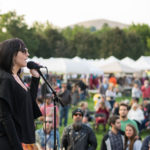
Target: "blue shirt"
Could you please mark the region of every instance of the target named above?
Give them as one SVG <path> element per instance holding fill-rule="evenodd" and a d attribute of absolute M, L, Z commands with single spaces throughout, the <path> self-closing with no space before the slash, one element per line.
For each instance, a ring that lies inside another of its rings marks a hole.
<path fill-rule="evenodd" d="M 44 128 L 37 130 L 36 133 L 36 142 L 40 144 L 40 146 L 44 148 L 45 146 L 45 133 L 43 129 Z M 48 145 L 48 148 L 54 148 L 54 130 L 50 130 L 52 131 L 48 134 L 47 133 L 46 140 L 46 145 Z M 57 141 L 56 142 L 59 149 L 60 147 L 59 132 L 57 128 L 56 133 L 56 139 Z"/>

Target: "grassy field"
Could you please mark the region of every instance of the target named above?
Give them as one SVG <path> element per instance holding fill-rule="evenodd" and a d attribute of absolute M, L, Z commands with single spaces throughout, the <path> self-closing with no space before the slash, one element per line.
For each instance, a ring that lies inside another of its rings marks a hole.
<path fill-rule="evenodd" d="M 106 130 L 107 128 L 106 132 L 103 131 L 103 127 L 101 125 L 98 131 L 95 131 L 94 129 L 94 131 L 96 135 L 98 146 L 97 145 L 97 150 L 100 150 L 100 147 L 103 136 L 108 130 L 109 126 L 107 124 Z M 88 108 L 92 111 L 94 111 L 94 104 L 92 98 L 90 98 L 87 100 L 88 104 Z M 71 107 L 73 108 L 70 108 L 69 113 L 68 125 L 72 123 L 73 119 L 72 121 L 72 110 L 75 108 Z M 141 136 L 143 140 L 144 138 L 144 137 L 150 134 L 150 129 L 149 131 L 145 130 L 146 131 L 142 131 Z M 121 98 L 117 98 L 117 101 L 125 100 L 126 99 L 131 99 L 127 97 L 123 97 Z M 60 130 L 60 137 L 61 137 L 64 127 L 60 127 L 59 132 Z M 92 121 L 91 124 L 92 126 Z"/>

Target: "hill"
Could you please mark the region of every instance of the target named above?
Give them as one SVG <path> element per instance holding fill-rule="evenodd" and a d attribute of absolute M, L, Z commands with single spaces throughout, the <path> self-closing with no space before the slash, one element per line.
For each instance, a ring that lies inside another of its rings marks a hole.
<path fill-rule="evenodd" d="M 95 27 L 97 30 L 102 28 L 104 24 L 106 24 L 110 27 L 113 28 L 117 27 L 121 29 L 128 27 L 129 25 L 114 21 L 107 20 L 103 19 L 95 19 L 97 20 L 92 20 L 81 22 L 71 25 L 70 26 L 70 27 L 74 27 L 75 25 L 82 26 L 87 27 L 85 28 Z"/>

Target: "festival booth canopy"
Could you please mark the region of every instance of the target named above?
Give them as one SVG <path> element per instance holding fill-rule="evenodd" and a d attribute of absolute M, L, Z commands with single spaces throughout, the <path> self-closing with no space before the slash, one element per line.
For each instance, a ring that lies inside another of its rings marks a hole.
<path fill-rule="evenodd" d="M 120 61 L 120 60 L 113 56 L 111 56 L 109 57 L 104 60 L 104 64 L 108 64 L 114 62 Z"/>
<path fill-rule="evenodd" d="M 122 59 L 121 62 L 122 63 L 133 68 L 135 68 L 135 63 L 136 61 L 128 57 L 126 57 Z"/>
<path fill-rule="evenodd" d="M 47 66 L 49 71 L 58 73 L 69 74 L 86 74 L 90 71 L 89 70 L 88 66 L 82 63 L 73 61 L 73 60 L 65 58 L 52 58 L 48 60 L 48 62 Z"/>
<path fill-rule="evenodd" d="M 113 61 L 115 62 L 108 63 L 101 66 L 101 68 L 104 72 L 105 73 L 134 73 L 139 71 L 137 70 L 132 68 L 124 64 L 119 61 Z"/>
<path fill-rule="evenodd" d="M 77 57 L 72 58 L 72 60 L 81 64 L 85 64 L 84 65 L 88 66 L 89 70 L 88 74 L 101 75 L 105 74 L 104 73 L 98 66 L 99 65 L 95 64 L 99 62 L 99 60 L 95 61 L 97 60 L 88 59 L 90 60 L 83 58 L 85 59 L 80 59 L 82 58 L 75 56 Z"/>
<path fill-rule="evenodd" d="M 89 74 L 94 73 L 92 74 L 102 75 L 103 73 L 99 68 L 91 64 L 86 63 L 82 61 L 77 61 L 72 59 L 64 58 L 52 58 L 46 59 L 34 57 L 31 59 L 29 59 L 29 61 L 33 61 L 40 64 L 40 65 L 45 66 L 47 67 L 49 72 L 52 72 L 64 74 Z M 29 70 L 26 68 L 24 68 L 24 72 L 29 73 Z"/>
<path fill-rule="evenodd" d="M 143 71 L 148 70 L 150 70 L 150 56 L 141 56 L 135 63 L 135 67 Z"/>

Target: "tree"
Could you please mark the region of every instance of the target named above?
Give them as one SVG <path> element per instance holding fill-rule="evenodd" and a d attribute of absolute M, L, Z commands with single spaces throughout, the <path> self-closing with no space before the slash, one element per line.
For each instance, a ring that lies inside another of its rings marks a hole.
<path fill-rule="evenodd" d="M 127 29 L 130 33 L 130 30 L 132 32 L 136 32 L 140 37 L 141 35 L 141 40 L 143 41 L 144 45 L 144 53 L 142 53 L 146 55 L 149 54 L 149 49 L 150 51 L 148 44 L 149 39 L 148 41 L 149 37 L 150 39 L 150 27 L 146 24 L 141 24 L 143 25 L 139 24 L 137 25 L 133 24 Z"/>
<path fill-rule="evenodd" d="M 123 58 L 125 55 L 127 46 L 126 48 L 126 45 L 127 41 L 126 36 L 123 30 L 119 29 L 120 28 L 117 28 L 109 30 L 102 34 L 100 38 L 101 38 L 101 45 L 100 56 L 105 58 L 109 56 L 113 56 L 112 55 L 118 58 Z"/>
<path fill-rule="evenodd" d="M 127 50 L 125 55 L 130 57 L 134 59 L 136 59 L 140 57 L 141 55 L 145 55 L 144 54 L 145 49 L 144 44 L 142 40 L 141 35 L 140 37 L 137 33 L 133 32 L 129 32 L 126 34 L 127 38 L 127 47 L 126 51 Z"/>
<path fill-rule="evenodd" d="M 47 40 L 49 49 L 50 49 L 51 54 L 49 54 L 50 56 L 55 57 L 66 57 L 64 56 L 68 55 L 67 46 L 67 42 L 65 38 L 63 37 L 61 33 L 60 33 L 55 29 L 48 29 L 44 31 L 46 32 L 45 33 Z"/>
<path fill-rule="evenodd" d="M 26 44 L 28 48 L 31 55 L 32 56 L 34 55 L 37 49 L 38 45 L 38 41 L 36 37 L 33 35 L 35 35 L 35 31 L 34 28 L 28 28 L 28 27 L 24 20 L 24 16 L 23 15 L 21 16 L 17 16 L 16 12 L 14 11 L 9 11 L 9 12 L 4 14 L 0 16 L 0 22 L 1 28 L 5 28 L 8 36 L 11 38 L 13 38 L 17 37 L 22 39 Z"/>
<path fill-rule="evenodd" d="M 77 52 L 76 55 L 81 57 L 88 58 L 98 58 L 99 55 L 98 54 L 99 51 L 98 51 L 100 47 L 99 45 L 100 41 L 94 34 L 85 32 L 86 33 L 78 33 L 75 37 L 73 42 Z"/>

